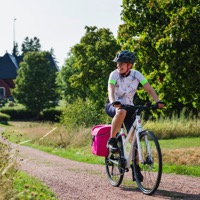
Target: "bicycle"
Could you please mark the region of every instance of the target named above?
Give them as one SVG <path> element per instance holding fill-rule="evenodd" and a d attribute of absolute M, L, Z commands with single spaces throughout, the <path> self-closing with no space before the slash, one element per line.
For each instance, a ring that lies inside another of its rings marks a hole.
<path fill-rule="evenodd" d="M 128 133 L 126 133 L 126 128 L 122 126 L 121 130 L 117 135 L 117 140 L 119 148 L 119 153 L 113 153 L 109 152 L 109 155 L 105 158 L 106 172 L 109 181 L 112 186 L 117 187 L 122 183 L 124 177 L 124 173 L 129 171 L 130 167 L 132 170 L 132 177 L 136 182 L 139 188 L 144 194 L 148 195 L 152 195 L 156 191 L 159 186 L 161 180 L 162 172 L 162 156 L 160 146 L 156 137 L 153 132 L 148 131 L 142 129 L 141 118 L 141 112 L 157 108 L 157 105 L 147 104 L 148 105 L 130 106 L 132 105 L 124 106 L 129 109 L 132 109 L 134 113 L 133 116 L 134 118 L 133 123 Z M 143 176 L 143 180 L 139 180 L 141 179 L 138 174 L 136 168 L 138 164 L 142 172 L 141 173 Z M 133 135 L 129 152 L 128 151 L 128 142 L 132 134 Z"/>

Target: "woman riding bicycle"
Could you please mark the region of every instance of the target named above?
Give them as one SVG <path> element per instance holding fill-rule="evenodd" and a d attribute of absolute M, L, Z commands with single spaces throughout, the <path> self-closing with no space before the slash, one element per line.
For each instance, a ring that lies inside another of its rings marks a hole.
<path fill-rule="evenodd" d="M 158 108 L 164 108 L 164 103 L 160 101 L 158 96 L 154 90 L 145 78 L 139 71 L 131 69 L 136 59 L 134 53 L 127 50 L 123 50 L 117 54 L 113 61 L 117 63 L 117 69 L 111 72 L 108 81 L 108 100 L 106 104 L 105 111 L 109 116 L 113 118 L 111 124 L 112 126 L 111 131 L 110 138 L 107 145 L 110 151 L 113 153 L 120 151 L 117 145 L 116 135 L 121 128 L 123 121 L 128 131 L 131 125 L 130 114 L 127 110 L 121 108 L 121 105 L 116 103 L 117 102 L 124 104 L 133 105 L 133 100 L 139 83 L 141 83 L 143 87 L 154 100 L 157 104 Z"/>

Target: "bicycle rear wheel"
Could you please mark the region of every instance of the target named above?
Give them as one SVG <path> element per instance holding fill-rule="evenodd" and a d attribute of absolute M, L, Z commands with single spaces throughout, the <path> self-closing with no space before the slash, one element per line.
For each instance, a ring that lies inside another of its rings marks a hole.
<path fill-rule="evenodd" d="M 142 131 L 140 134 L 140 140 L 141 152 L 143 160 L 143 162 L 139 161 L 137 148 L 137 144 L 135 144 L 134 159 L 133 158 L 134 173 L 135 179 L 139 188 L 144 194 L 151 195 L 156 191 L 160 183 L 161 178 L 162 174 L 162 156 L 160 146 L 155 136 L 152 132 L 146 131 Z M 139 165 L 143 179 L 143 181 L 141 181 L 141 175 L 139 178 L 137 171 L 136 172 L 137 166 L 135 165 Z"/>
<path fill-rule="evenodd" d="M 124 175 L 125 170 L 123 166 L 124 164 L 122 160 L 123 160 L 121 154 L 122 156 L 122 147 L 121 149 L 120 147 L 120 152 L 116 153 L 109 153 L 108 157 L 105 158 L 105 162 L 107 178 L 108 178 L 109 182 L 112 186 L 117 187 L 122 183 Z M 121 147 L 121 141 L 118 141 L 118 145 Z"/>

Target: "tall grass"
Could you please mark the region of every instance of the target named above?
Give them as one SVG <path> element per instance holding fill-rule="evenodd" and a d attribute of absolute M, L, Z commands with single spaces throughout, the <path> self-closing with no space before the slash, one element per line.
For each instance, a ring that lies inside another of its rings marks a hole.
<path fill-rule="evenodd" d="M 30 122 L 10 122 L 10 127 L 7 128 L 7 135 L 9 135 L 11 140 L 15 142 L 20 143 L 26 142 L 26 144 L 34 144 L 38 145 L 51 147 L 56 148 L 65 148 L 78 147 L 87 146 L 91 141 L 91 128 L 78 127 L 69 129 L 66 129 L 66 127 L 59 124 L 46 123 Z"/>
<path fill-rule="evenodd" d="M 12 147 L 8 141 L 9 137 L 8 136 L 9 134 L 6 134 L 7 136 L 3 136 L 5 135 L 3 132 L 0 136 L 0 200 L 4 200 L 13 199 L 17 200 L 26 199 L 36 199 L 45 200 L 47 199 L 52 200 L 56 200 L 56 198 L 52 191 L 40 181 L 18 170 L 18 165 L 16 161 L 16 153 L 18 152 L 17 148 Z"/>
<path fill-rule="evenodd" d="M 0 199 L 11 199 L 11 196 L 12 198 L 14 194 L 13 189 L 13 184 L 14 178 L 16 174 L 15 162 L 14 158 L 15 150 L 11 150 L 10 146 L 5 137 L 0 137 Z"/>
<path fill-rule="evenodd" d="M 200 136 L 200 119 L 192 119 L 190 118 L 173 116 L 172 118 L 161 118 L 154 121 L 147 121 L 144 125 L 144 129 L 148 129 L 153 131 L 159 140 L 160 139 L 166 139 L 182 137 L 196 137 Z"/>

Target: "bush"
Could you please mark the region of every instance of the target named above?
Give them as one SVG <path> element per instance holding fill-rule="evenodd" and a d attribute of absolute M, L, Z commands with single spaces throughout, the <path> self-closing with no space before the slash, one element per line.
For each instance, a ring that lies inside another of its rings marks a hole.
<path fill-rule="evenodd" d="M 31 112 L 26 109 L 27 108 L 20 106 L 22 107 L 5 107 L 0 109 L 0 112 L 4 115 L 6 115 L 10 117 L 9 119 L 14 120 L 30 120 L 35 119 L 36 116 Z M 43 111 L 39 117 L 39 120 L 41 120 L 57 122 L 59 121 L 59 118 L 62 112 L 61 110 L 55 108 L 51 108 Z"/>
<path fill-rule="evenodd" d="M 6 114 L 0 112 L 0 122 L 3 123 L 8 123 L 6 122 L 10 120 L 10 116 Z"/>
<path fill-rule="evenodd" d="M 12 107 L 3 107 L 5 108 L 1 108 L 0 111 L 5 114 L 9 115 L 11 120 L 21 120 L 34 118 L 34 115 L 30 112 L 25 109 L 27 108 L 22 107 L 18 108 Z"/>
<path fill-rule="evenodd" d="M 78 127 L 89 127 L 94 125 L 97 124 L 107 123 L 110 122 L 110 118 L 108 117 L 107 116 L 104 111 L 104 107 L 102 110 L 96 110 L 96 109 L 93 102 L 88 99 L 85 100 L 87 101 L 80 100 L 82 99 L 77 99 L 74 103 L 70 104 L 67 104 L 61 115 L 60 120 L 62 124 L 66 126 L 67 129 Z"/>
<path fill-rule="evenodd" d="M 51 108 L 49 109 L 47 111 L 47 109 L 43 111 L 39 117 L 39 120 L 43 120 L 48 121 L 58 122 L 61 115 L 62 111 L 61 109 Z"/>

